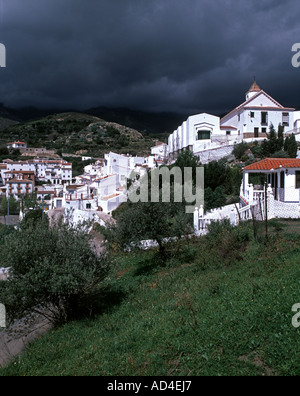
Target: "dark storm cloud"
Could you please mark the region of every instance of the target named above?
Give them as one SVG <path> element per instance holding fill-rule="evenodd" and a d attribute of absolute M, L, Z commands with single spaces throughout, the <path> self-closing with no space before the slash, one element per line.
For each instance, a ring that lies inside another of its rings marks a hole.
<path fill-rule="evenodd" d="M 1 0 L 0 39 L 7 47 L 7 68 L 0 70 L 0 101 L 10 106 L 33 105 L 47 107 L 51 106 L 83 109 L 96 105 L 132 107 L 145 110 L 193 112 L 204 111 L 217 113 L 229 110 L 241 102 L 255 75 L 261 87 L 286 105 L 300 105 L 297 90 L 300 80 L 300 69 L 294 69 L 291 64 L 291 48 L 293 43 L 300 41 L 300 29 L 297 17 L 300 7 L 296 0 L 283 1 L 269 0 L 252 1 L 218 0 Z"/>

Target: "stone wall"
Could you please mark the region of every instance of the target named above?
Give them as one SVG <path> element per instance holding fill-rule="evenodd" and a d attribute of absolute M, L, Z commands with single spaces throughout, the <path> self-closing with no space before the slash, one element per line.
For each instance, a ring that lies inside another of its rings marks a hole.
<path fill-rule="evenodd" d="M 194 154 L 198 156 L 200 159 L 201 164 L 206 164 L 212 161 L 218 161 L 223 158 L 231 155 L 235 146 L 231 145 L 229 146 L 222 146 L 217 148 L 205 150 L 202 151 Z"/>

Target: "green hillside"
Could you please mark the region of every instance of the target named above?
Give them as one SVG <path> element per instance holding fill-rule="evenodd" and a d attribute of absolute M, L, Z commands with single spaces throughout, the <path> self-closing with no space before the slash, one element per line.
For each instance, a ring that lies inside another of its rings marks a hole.
<path fill-rule="evenodd" d="M 112 122 L 108 122 L 97 117 L 81 113 L 67 112 L 47 116 L 43 118 L 32 121 L 25 122 L 5 127 L 0 130 L 0 145 L 6 146 L 7 142 L 17 140 L 25 141 L 29 147 L 45 147 L 48 149 L 55 149 L 58 153 L 85 154 L 91 156 L 99 157 L 110 151 L 115 151 L 122 154 L 145 155 L 150 153 L 150 149 L 155 143 L 155 138 L 145 136 L 137 130 Z"/>
<path fill-rule="evenodd" d="M 300 221 L 274 221 L 269 224 L 269 244 L 265 247 L 262 229 L 257 241 L 253 239 L 251 224 L 243 224 L 237 228 L 218 227 L 209 236 L 182 242 L 168 247 L 173 254 L 163 268 L 158 264 L 156 251 L 152 251 L 115 257 L 113 268 L 105 288 L 99 296 L 99 314 L 94 318 L 87 317 L 51 331 L 28 348 L 26 352 L 4 369 L 0 370 L 0 375 L 15 375 L 26 376 L 35 375 L 166 376 L 206 376 L 229 375 L 286 376 L 299 375 L 300 330 L 292 327 L 292 306 L 299 302 L 300 256 Z"/>

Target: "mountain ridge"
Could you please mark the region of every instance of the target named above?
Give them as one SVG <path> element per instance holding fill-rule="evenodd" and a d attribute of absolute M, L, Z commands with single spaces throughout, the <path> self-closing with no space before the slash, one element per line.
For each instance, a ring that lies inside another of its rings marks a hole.
<path fill-rule="evenodd" d="M 121 107 L 113 108 L 102 106 L 98 106 L 87 109 L 58 109 L 52 108 L 46 109 L 42 109 L 32 106 L 16 108 L 11 108 L 7 107 L 2 103 L 0 103 L 0 118 L 20 123 L 37 120 L 52 115 L 69 112 L 85 114 L 97 117 L 109 122 L 114 122 L 120 124 L 147 134 L 169 134 L 181 124 L 188 116 L 183 114 L 168 112 L 163 112 L 157 113 L 137 110 Z"/>

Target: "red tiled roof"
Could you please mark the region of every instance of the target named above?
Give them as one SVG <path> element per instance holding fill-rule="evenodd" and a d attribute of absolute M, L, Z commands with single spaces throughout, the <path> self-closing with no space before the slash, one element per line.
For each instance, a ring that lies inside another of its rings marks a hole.
<path fill-rule="evenodd" d="M 103 196 L 103 200 L 109 200 L 113 198 L 117 197 L 121 194 L 114 193 L 116 194 L 112 194 L 108 196 L 104 197 Z"/>
<path fill-rule="evenodd" d="M 242 169 L 247 170 L 256 170 L 263 171 L 263 170 L 267 171 L 274 170 L 282 168 L 300 168 L 300 159 L 288 158 L 267 158 L 265 159 L 257 162 L 247 166 Z"/>
<path fill-rule="evenodd" d="M 85 186 L 83 185 L 85 184 L 80 184 L 82 185 L 67 185 L 66 188 L 70 190 L 71 189 L 77 189 Z"/>
<path fill-rule="evenodd" d="M 232 126 L 229 126 L 224 125 L 220 126 L 220 129 L 228 129 L 237 130 L 237 128 Z"/>
<path fill-rule="evenodd" d="M 26 174 L 34 175 L 35 173 L 34 171 L 30 171 L 16 170 L 18 171 L 14 170 L 11 170 L 4 173 L 9 174 L 24 174 L 28 175 Z"/>
<path fill-rule="evenodd" d="M 52 195 L 50 194 L 55 194 L 55 192 L 51 190 L 47 191 L 48 190 L 37 190 L 36 193 L 39 194 L 43 194 L 50 195 L 48 194 Z"/>
<path fill-rule="evenodd" d="M 17 183 L 18 184 L 33 184 L 33 181 L 26 179 L 18 180 L 20 179 L 11 179 L 7 181 L 7 184 Z"/>
<path fill-rule="evenodd" d="M 283 110 L 290 111 L 294 111 L 295 109 L 296 108 L 291 108 L 285 107 L 283 106 L 264 91 L 260 90 L 261 91 L 257 91 L 255 95 L 244 102 L 231 111 L 227 114 L 221 119 L 221 123 L 225 121 L 227 118 L 229 116 L 241 109 L 246 108 L 255 108 L 257 107 L 261 109 L 261 107 L 255 106 L 251 106 L 251 102 L 261 94 L 263 94 L 271 101 L 275 104 L 275 107 L 266 106 L 265 109 L 280 109 L 282 112 Z"/>

